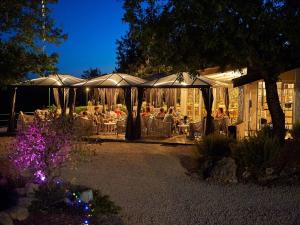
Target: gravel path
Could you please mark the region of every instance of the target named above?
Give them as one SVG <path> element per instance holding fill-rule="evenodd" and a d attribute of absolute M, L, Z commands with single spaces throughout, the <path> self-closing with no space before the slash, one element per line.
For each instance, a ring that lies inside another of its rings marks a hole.
<path fill-rule="evenodd" d="M 296 218 L 300 211 L 300 188 L 289 187 L 264 188 L 253 185 L 232 185 L 225 186 L 207 183 L 185 175 L 185 170 L 181 165 L 179 159 L 183 157 L 193 157 L 193 147 L 179 146 L 166 146 L 147 144 L 109 143 L 105 143 L 101 145 L 89 145 L 96 148 L 96 154 L 90 162 L 82 162 L 79 166 L 77 171 L 66 169 L 63 173 L 66 178 L 76 183 L 86 185 L 100 190 L 105 194 L 110 195 L 112 200 L 122 207 L 121 215 L 126 225 L 214 225 L 299 225 L 300 221 L 295 223 Z"/>

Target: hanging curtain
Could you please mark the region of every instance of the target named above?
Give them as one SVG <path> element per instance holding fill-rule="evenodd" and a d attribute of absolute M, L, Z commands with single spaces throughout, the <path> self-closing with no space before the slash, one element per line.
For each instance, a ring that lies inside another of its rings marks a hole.
<path fill-rule="evenodd" d="M 77 89 L 75 88 L 71 88 L 73 89 L 70 89 L 69 97 L 71 100 L 69 106 L 70 111 L 69 112 L 70 117 L 72 118 L 75 111 L 76 99 L 76 91 Z"/>
<path fill-rule="evenodd" d="M 112 108 L 114 101 L 114 97 L 115 89 L 113 88 L 106 88 L 105 90 L 106 94 L 108 109 L 111 110 L 112 110 Z"/>
<path fill-rule="evenodd" d="M 68 107 L 69 97 L 69 88 L 63 88 L 63 115 L 66 115 L 67 107 Z"/>
<path fill-rule="evenodd" d="M 156 89 L 157 91 L 156 97 L 157 99 L 158 106 L 161 107 L 163 106 L 163 99 L 164 93 L 164 89 Z"/>
<path fill-rule="evenodd" d="M 132 106 L 138 105 L 136 104 L 137 102 L 137 89 L 135 88 L 131 88 L 131 92 L 132 92 L 131 96 Z"/>
<path fill-rule="evenodd" d="M 117 88 L 115 88 L 114 91 L 114 101 L 113 104 L 115 108 L 117 104 L 117 101 L 119 93 L 119 89 Z"/>
<path fill-rule="evenodd" d="M 212 112 L 213 98 L 212 89 L 210 88 L 202 88 L 201 91 L 202 91 L 202 95 L 205 108 L 207 113 L 204 125 L 205 129 L 204 131 L 205 135 L 207 135 L 211 133 L 213 133 L 214 129 L 213 122 L 213 117 L 211 116 Z"/>
<path fill-rule="evenodd" d="M 99 88 L 97 89 L 93 89 L 93 98 L 95 102 L 95 105 L 98 105 L 100 101 L 100 95 Z"/>
<path fill-rule="evenodd" d="M 141 120 L 140 116 L 141 110 L 143 100 L 144 90 L 145 92 L 144 88 L 138 88 L 137 91 L 137 96 L 138 94 L 137 99 L 138 103 L 137 104 L 137 114 L 135 122 L 135 129 L 134 127 L 135 133 L 135 139 L 140 139 L 141 137 Z"/>
<path fill-rule="evenodd" d="M 229 92 L 228 88 L 224 88 L 224 96 L 225 110 L 226 115 L 230 116 L 229 115 Z"/>
<path fill-rule="evenodd" d="M 153 96 L 153 90 L 151 89 L 147 89 L 147 90 L 149 93 L 149 101 L 151 105 L 154 105 Z M 156 107 L 156 106 L 155 105 L 155 107 Z"/>
<path fill-rule="evenodd" d="M 101 104 L 103 107 L 103 113 L 105 113 L 105 89 L 103 88 L 98 88 L 98 92 L 100 96 Z"/>
<path fill-rule="evenodd" d="M 61 108 L 60 100 L 59 89 L 57 88 L 53 88 L 53 94 L 55 102 L 55 104 L 57 108 Z"/>
<path fill-rule="evenodd" d="M 126 87 L 125 89 L 124 87 L 124 93 L 125 103 L 127 110 L 127 115 L 126 128 L 125 139 L 128 140 L 134 140 L 134 129 L 133 124 L 132 101 L 132 92 L 130 87 Z"/>
<path fill-rule="evenodd" d="M 11 102 L 10 102 L 11 104 L 9 118 L 9 122 L 7 132 L 14 132 L 15 130 L 15 110 L 16 98 L 16 94 L 17 88 L 16 87 L 11 89 Z"/>

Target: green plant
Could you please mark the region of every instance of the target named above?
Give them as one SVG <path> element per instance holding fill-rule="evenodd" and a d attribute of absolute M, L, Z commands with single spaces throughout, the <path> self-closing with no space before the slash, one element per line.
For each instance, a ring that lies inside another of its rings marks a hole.
<path fill-rule="evenodd" d="M 198 144 L 198 150 L 201 155 L 205 158 L 210 159 L 217 160 L 223 157 L 230 155 L 230 146 L 234 141 L 235 140 L 224 135 L 218 134 L 211 134 L 207 136 L 204 136 L 202 141 Z"/>
<path fill-rule="evenodd" d="M 248 169 L 256 177 L 265 171 L 266 168 L 270 166 L 278 156 L 281 149 L 280 141 L 270 133 L 268 129 L 265 129 L 258 132 L 256 136 L 246 138 L 242 141 L 238 143 L 234 146 L 232 150 L 233 156 L 237 162 L 239 167 L 243 170 Z"/>
<path fill-rule="evenodd" d="M 291 133 L 294 139 L 299 140 L 300 140 L 300 121 L 297 121 L 293 126 Z"/>
<path fill-rule="evenodd" d="M 83 111 L 86 111 L 87 109 L 87 107 L 85 106 L 77 106 L 75 109 L 75 113 L 78 114 Z"/>
<path fill-rule="evenodd" d="M 110 214 L 117 214 L 119 213 L 121 209 L 119 206 L 115 205 L 115 203 L 110 200 L 108 195 L 100 195 L 102 194 L 98 191 L 94 191 L 94 199 L 92 203 L 96 215 L 101 214 L 107 215 Z"/>

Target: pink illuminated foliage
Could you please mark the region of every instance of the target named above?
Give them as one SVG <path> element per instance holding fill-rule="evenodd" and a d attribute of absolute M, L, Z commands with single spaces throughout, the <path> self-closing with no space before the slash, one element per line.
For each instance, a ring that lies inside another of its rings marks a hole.
<path fill-rule="evenodd" d="M 35 180 L 35 181 L 40 183 L 52 181 L 59 169 L 69 157 L 71 149 L 71 135 L 64 129 L 59 129 L 59 127 L 50 122 L 42 123 L 34 122 L 28 126 L 25 130 L 18 132 L 18 133 L 12 147 L 10 158 L 15 166 L 21 173 L 27 171 Z"/>

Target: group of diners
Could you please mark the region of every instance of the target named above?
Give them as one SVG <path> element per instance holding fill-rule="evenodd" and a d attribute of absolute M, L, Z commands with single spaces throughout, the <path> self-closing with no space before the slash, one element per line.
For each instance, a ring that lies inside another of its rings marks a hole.
<path fill-rule="evenodd" d="M 163 107 L 159 108 L 159 111 L 155 110 L 156 109 L 152 107 L 152 109 L 148 104 L 144 109 L 143 107 L 143 111 L 141 114 L 141 118 L 143 121 L 145 125 L 149 119 L 155 119 L 164 122 L 170 123 L 171 125 L 172 132 L 182 133 L 182 129 L 178 129 L 179 126 L 185 124 L 186 126 L 189 122 L 187 116 L 181 116 L 180 110 L 177 110 L 173 107 L 169 107 L 166 111 Z"/>

